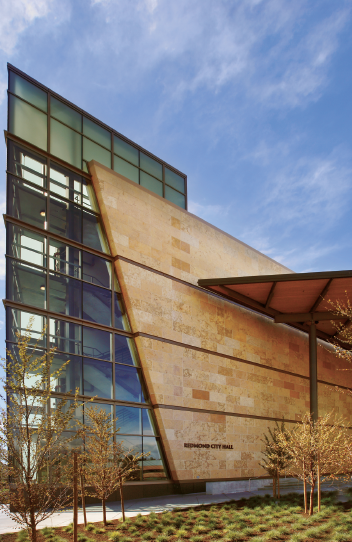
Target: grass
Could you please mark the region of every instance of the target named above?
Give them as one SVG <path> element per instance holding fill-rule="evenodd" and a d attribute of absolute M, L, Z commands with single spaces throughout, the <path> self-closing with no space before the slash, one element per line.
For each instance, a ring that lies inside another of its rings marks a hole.
<path fill-rule="evenodd" d="M 336 503 L 336 494 L 330 493 L 323 494 L 321 512 L 310 517 L 303 514 L 303 496 L 298 494 L 285 495 L 278 503 L 268 495 L 263 497 L 251 497 L 250 499 L 222 504 L 215 504 L 188 509 L 169 511 L 159 514 L 139 515 L 134 518 L 129 518 L 124 522 L 116 520 L 108 522 L 106 528 L 100 523 L 90 523 L 85 527 L 79 525 L 78 542 L 275 542 L 352 542 L 352 490 L 349 494 L 351 501 L 344 503 Z M 73 525 L 71 524 L 63 528 L 45 528 L 38 532 L 38 542 L 72 542 Z M 1 542 L 29 542 L 26 530 L 18 533 L 2 535 Z"/>

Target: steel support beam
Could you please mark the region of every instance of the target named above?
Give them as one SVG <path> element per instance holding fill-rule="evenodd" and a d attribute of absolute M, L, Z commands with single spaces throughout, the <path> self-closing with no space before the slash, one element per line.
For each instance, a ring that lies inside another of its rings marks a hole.
<path fill-rule="evenodd" d="M 312 417 L 313 421 L 317 421 L 318 417 L 318 398 L 317 375 L 317 344 L 316 325 L 313 321 L 310 326 L 309 335 L 309 365 L 310 387 L 310 413 Z"/>

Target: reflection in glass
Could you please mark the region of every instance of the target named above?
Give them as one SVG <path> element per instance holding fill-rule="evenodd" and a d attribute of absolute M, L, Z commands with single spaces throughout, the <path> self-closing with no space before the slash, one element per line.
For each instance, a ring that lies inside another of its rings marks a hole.
<path fill-rule="evenodd" d="M 138 184 L 139 182 L 139 169 L 122 159 L 116 156 L 114 156 L 114 171 L 135 182 Z"/>
<path fill-rule="evenodd" d="M 54 192 L 60 196 L 73 201 L 78 204 L 81 204 L 82 177 L 65 168 L 60 166 L 56 164 L 51 163 L 50 172 L 50 190 Z"/>
<path fill-rule="evenodd" d="M 144 402 L 144 394 L 142 393 L 142 389 L 140 381 L 140 376 L 138 371 L 136 368 L 115 364 L 115 399 L 122 401 Z"/>
<path fill-rule="evenodd" d="M 110 416 L 111 420 L 113 416 L 113 406 L 110 404 L 93 402 L 93 403 L 89 402 L 84 405 L 84 422 L 88 427 L 90 423 L 89 419 L 90 418 L 86 415 L 87 411 L 94 409 L 98 411 L 103 410 L 104 410 L 106 414 Z"/>
<path fill-rule="evenodd" d="M 127 160 L 136 166 L 140 165 L 139 164 L 138 155 L 139 150 L 134 147 L 116 136 L 114 136 L 114 153 Z"/>
<path fill-rule="evenodd" d="M 63 242 L 52 239 L 49 240 L 49 268 L 54 271 L 69 275 L 76 278 L 81 278 L 80 273 L 80 252 L 77 248 L 67 245 Z"/>
<path fill-rule="evenodd" d="M 162 182 L 159 181 L 153 177 L 142 171 L 140 173 L 140 185 L 150 190 L 158 195 L 162 197 L 163 195 L 163 186 Z"/>
<path fill-rule="evenodd" d="M 84 395 L 95 396 L 103 398 L 112 398 L 112 363 L 94 359 L 83 358 L 83 377 Z"/>
<path fill-rule="evenodd" d="M 46 228 L 46 211 L 47 199 L 41 190 L 34 188 L 25 182 L 14 177 L 8 176 L 7 191 L 7 210 L 8 214 L 27 223 L 43 229 Z"/>
<path fill-rule="evenodd" d="M 153 435 L 157 434 L 157 432 L 155 428 L 154 430 L 154 425 L 155 425 L 153 420 L 152 411 L 148 409 L 142 409 L 143 432 L 143 435 L 147 436 L 149 435 Z"/>
<path fill-rule="evenodd" d="M 21 259 L 39 266 L 46 266 L 46 240 L 43 236 L 14 224 L 8 223 L 7 226 L 7 254 L 19 259 Z"/>
<path fill-rule="evenodd" d="M 185 179 L 179 175 L 172 171 L 167 168 L 165 168 L 165 181 L 168 185 L 177 190 L 181 192 L 184 192 L 185 184 Z"/>
<path fill-rule="evenodd" d="M 121 435 L 121 436 L 117 434 L 116 439 L 116 443 L 121 445 L 124 452 L 130 452 L 131 456 L 137 455 L 142 453 L 142 436 L 131 436 Z M 142 461 L 138 461 L 139 469 L 135 470 L 132 475 L 131 480 L 142 480 Z"/>
<path fill-rule="evenodd" d="M 162 165 L 158 162 L 150 157 L 141 152 L 140 155 L 140 167 L 147 172 L 161 180 L 162 180 Z"/>
<path fill-rule="evenodd" d="M 51 311 L 79 318 L 82 318 L 81 299 L 82 283 L 75 279 L 51 273 L 49 274 L 49 306 Z"/>
<path fill-rule="evenodd" d="M 87 162 L 94 160 L 104 165 L 109 168 L 111 167 L 111 152 L 103 148 L 99 145 L 88 139 L 83 136 L 83 159 Z"/>
<path fill-rule="evenodd" d="M 20 262 L 7 258 L 7 298 L 19 303 L 22 303 L 44 309 L 46 304 L 46 272 L 42 270 Z"/>
<path fill-rule="evenodd" d="M 175 190 L 167 186 L 165 186 L 165 198 L 175 204 L 182 208 L 185 208 L 185 195 L 181 194 Z"/>
<path fill-rule="evenodd" d="M 91 283 L 108 288 L 111 288 L 111 263 L 107 260 L 84 251 L 82 252 L 83 280 Z"/>
<path fill-rule="evenodd" d="M 46 158 L 43 157 L 17 144 L 10 140 L 8 140 L 8 158 L 7 169 L 12 173 L 41 187 L 46 187 Z"/>
<path fill-rule="evenodd" d="M 142 409 L 118 405 L 117 404 L 115 414 L 116 412 L 116 426 L 121 434 L 142 434 Z"/>
<path fill-rule="evenodd" d="M 99 218 L 94 214 L 83 210 L 83 244 L 100 251 L 108 253 L 108 246 L 104 235 L 101 227 Z"/>
<path fill-rule="evenodd" d="M 87 320 L 109 326 L 111 326 L 111 290 L 104 289 L 87 283 L 83 283 L 83 318 Z"/>
<path fill-rule="evenodd" d="M 82 404 L 79 403 L 73 410 L 73 418 L 66 428 L 68 430 L 73 430 L 77 428 L 79 424 L 76 424 L 76 421 L 83 423 L 83 409 Z M 66 413 L 73 404 L 73 400 L 69 400 L 57 398 L 50 398 L 50 405 L 52 410 L 57 409 L 61 404 L 64 413 Z"/>
<path fill-rule="evenodd" d="M 60 354 L 56 353 L 53 358 L 50 368 L 51 379 L 50 383 L 53 387 L 53 391 L 60 393 L 75 393 L 77 387 L 81 395 L 82 391 L 82 358 L 76 356 L 65 354 Z M 60 374 L 56 373 L 60 370 Z"/>
<path fill-rule="evenodd" d="M 14 72 L 10 71 L 9 74 L 9 90 L 13 93 L 31 103 L 46 112 L 47 112 L 47 93 Z"/>
<path fill-rule="evenodd" d="M 51 196 L 49 205 L 50 207 L 50 218 L 49 231 L 56 234 L 78 242 L 82 242 L 81 222 L 82 214 L 81 208 L 75 205 L 71 202 L 67 202 Z"/>
<path fill-rule="evenodd" d="M 27 354 L 30 355 L 30 366 L 26 372 L 24 380 L 24 386 L 29 388 L 44 389 L 47 383 L 47 375 L 46 370 L 47 362 L 46 351 L 38 349 L 34 350 L 27 350 Z M 12 359 L 8 352 L 7 355 L 10 365 L 13 364 L 17 365 L 17 363 L 21 364 L 19 352 L 19 346 L 12 344 L 7 347 L 7 349 L 12 355 Z M 14 373 L 12 379 L 10 374 L 8 374 L 9 384 L 14 383 L 20 386 L 23 385 L 22 379 L 18 380 L 18 374 Z"/>
<path fill-rule="evenodd" d="M 51 154 L 80 169 L 81 169 L 82 159 L 82 136 L 76 132 L 52 118 L 50 125 L 50 150 Z"/>
<path fill-rule="evenodd" d="M 50 347 L 54 347 L 61 351 L 80 355 L 82 352 L 82 328 L 80 325 L 51 318 L 49 320 L 49 335 Z"/>
<path fill-rule="evenodd" d="M 50 112 L 51 116 L 56 118 L 67 125 L 76 130 L 80 132 L 82 128 L 82 115 L 70 107 L 66 105 L 62 102 L 51 96 L 50 101 Z"/>
<path fill-rule="evenodd" d="M 17 332 L 24 335 L 30 324 L 32 322 L 30 334 L 31 336 L 30 344 L 35 344 L 39 339 L 38 346 L 46 348 L 46 333 L 42 337 L 42 332 L 46 324 L 46 317 L 7 307 L 6 312 L 6 318 L 7 328 L 6 339 L 9 341 L 18 342 Z"/>
<path fill-rule="evenodd" d="M 137 357 L 135 352 L 133 340 L 121 335 L 115 334 L 115 362 L 130 365 L 138 365 Z"/>
<path fill-rule="evenodd" d="M 160 450 L 159 443 L 157 439 L 153 437 L 143 437 L 143 453 L 148 453 L 150 454 L 147 458 L 143 460 L 143 479 L 159 479 L 166 478 L 166 476 L 163 464 L 161 451 Z"/>
<path fill-rule="evenodd" d="M 131 329 L 130 328 L 127 315 L 124 309 L 124 307 L 121 294 L 114 292 L 114 307 L 115 319 L 114 324 L 115 328 L 129 331 Z"/>
<path fill-rule="evenodd" d="M 111 150 L 111 137 L 110 132 L 105 129 L 89 119 L 83 116 L 83 134 L 87 136 L 101 145 Z"/>
<path fill-rule="evenodd" d="M 42 149 L 47 150 L 47 115 L 16 97 L 12 95 L 9 95 L 9 132 L 30 143 Z"/>
<path fill-rule="evenodd" d="M 107 360 L 111 360 L 111 333 L 97 329 L 87 327 L 83 326 L 83 354 L 87 356 L 94 357 Z"/>

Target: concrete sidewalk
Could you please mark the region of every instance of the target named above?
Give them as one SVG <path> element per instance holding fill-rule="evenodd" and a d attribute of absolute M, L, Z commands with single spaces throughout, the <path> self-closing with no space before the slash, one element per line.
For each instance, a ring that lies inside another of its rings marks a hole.
<path fill-rule="evenodd" d="M 238 500 L 257 495 L 264 495 L 270 493 L 267 487 L 251 492 L 248 491 L 228 494 L 211 495 L 204 493 L 199 493 L 180 495 L 168 495 L 163 497 L 139 499 L 125 501 L 125 512 L 127 517 L 132 517 L 138 514 L 146 515 L 152 512 L 158 513 L 177 508 L 186 508 L 206 504 L 226 502 L 232 500 Z M 65 526 L 71 523 L 73 519 L 72 509 L 55 514 L 46 520 L 40 523 L 38 529 L 45 527 L 58 527 Z M 2 510 L 0 513 L 0 534 L 14 532 L 20 530 L 16 523 L 7 516 Z M 92 523 L 102 521 L 102 510 L 101 505 L 96 504 L 87 506 L 87 520 Z M 107 521 L 120 519 L 122 515 L 120 502 L 107 503 Z M 332 484 L 323 484 L 322 491 L 334 491 L 338 490 L 338 500 L 345 501 L 349 499 L 344 492 L 344 488 L 338 487 Z M 83 514 L 80 508 L 78 518 L 79 523 L 83 523 Z M 281 491 L 282 495 L 292 492 L 291 488 L 286 488 Z M 294 493 L 303 493 L 303 490 L 295 490 Z"/>

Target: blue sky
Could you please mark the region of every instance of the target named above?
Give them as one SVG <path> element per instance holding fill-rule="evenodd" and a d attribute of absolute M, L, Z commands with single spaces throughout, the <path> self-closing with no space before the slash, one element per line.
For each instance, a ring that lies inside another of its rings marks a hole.
<path fill-rule="evenodd" d="M 189 210 L 298 272 L 346 269 L 352 269 L 351 207 L 352 201 L 352 0 L 81 0 L 0 0 L 0 111 L 2 126 L 6 128 L 7 61 L 11 63 L 179 169 L 188 175 Z M 5 173 L 5 148 L 0 152 L 0 167 Z M 2 198 L 5 194 L 5 176 L 3 172 Z"/>

